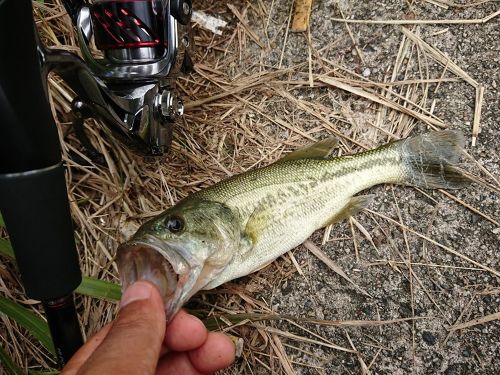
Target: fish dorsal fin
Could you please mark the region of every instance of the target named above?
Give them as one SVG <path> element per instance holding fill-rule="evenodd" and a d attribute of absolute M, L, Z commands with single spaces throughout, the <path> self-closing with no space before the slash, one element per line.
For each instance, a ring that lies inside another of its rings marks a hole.
<path fill-rule="evenodd" d="M 331 156 L 332 151 L 338 146 L 338 140 L 334 137 L 329 138 L 325 139 L 298 149 L 288 154 L 279 160 L 277 161 L 279 162 L 302 159 L 326 159 Z"/>
<path fill-rule="evenodd" d="M 362 195 L 360 196 L 356 196 L 352 197 L 346 205 L 338 212 L 331 218 L 325 222 L 324 226 L 331 224 L 336 223 L 353 216 L 371 203 L 375 195 Z"/>

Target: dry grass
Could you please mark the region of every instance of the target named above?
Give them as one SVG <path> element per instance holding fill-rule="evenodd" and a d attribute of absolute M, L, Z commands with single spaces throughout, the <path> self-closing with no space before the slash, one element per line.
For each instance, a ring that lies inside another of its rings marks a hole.
<path fill-rule="evenodd" d="M 64 82 L 54 76 L 50 77 L 51 103 L 59 125 L 64 158 L 68 168 L 69 195 L 83 274 L 118 282 L 113 257 L 117 244 L 127 238 L 147 218 L 152 217 L 192 192 L 212 184 L 228 176 L 271 163 L 287 152 L 309 142 L 331 135 L 338 136 L 340 143 L 339 154 L 361 151 L 409 135 L 417 127 L 446 128 L 450 125 L 434 114 L 436 103 L 428 97 L 449 81 L 464 80 L 478 90 L 473 136 L 477 139 L 484 88 L 441 52 L 422 40 L 418 29 L 408 25 L 433 21 L 405 22 L 408 28 L 402 27 L 399 51 L 384 82 L 374 82 L 341 63 L 324 57 L 335 42 L 322 49 L 315 49 L 308 36 L 304 38 L 308 51 L 306 60 L 293 66 L 282 64 L 290 22 L 275 26 L 282 30 L 273 40 L 267 29 L 274 18 L 273 0 L 228 4 L 195 2 L 195 6 L 209 14 L 234 20 L 221 37 L 198 27 L 193 28 L 197 48 L 195 73 L 177 80 L 186 102 L 186 113 L 176 132 L 176 137 L 169 155 L 157 159 L 145 160 L 132 154 L 114 141 L 104 136 L 101 126 L 95 121 L 86 121 L 86 128 L 93 144 L 106 158 L 106 166 L 82 167 L 71 160 L 70 153 L 83 154 L 70 126 L 69 107 L 73 95 Z M 280 373 L 293 374 L 299 366 L 321 374 L 332 353 L 338 350 L 349 353 L 358 361 L 361 373 L 368 374 L 379 356 L 390 355 L 378 343 L 376 355 L 369 359 L 350 338 L 348 327 L 374 327 L 402 323 L 405 319 L 362 321 L 307 320 L 299 317 L 277 315 L 261 296 L 300 272 L 302 265 L 291 255 L 273 265 L 273 272 L 264 270 L 246 278 L 244 283 L 229 283 L 216 290 L 201 293 L 197 299 L 196 312 L 207 319 L 208 323 L 244 340 L 242 357 L 228 373 Z M 406 226 L 401 217 L 392 217 L 368 210 L 367 214 L 375 222 L 387 222 L 399 229 L 406 242 L 405 251 L 394 245 L 399 258 L 390 262 L 411 281 L 412 312 L 415 288 L 420 288 L 432 299 L 418 275 L 419 267 L 454 267 L 471 270 L 481 270 L 499 276 L 497 271 L 422 233 Z M 35 3 L 37 23 L 44 41 L 49 45 L 77 52 L 75 36 L 59 2 Z M 6 328 L 2 330 L 9 338 L 7 349 L 18 363 L 26 367 L 38 364 L 46 369 L 53 364 L 44 352 L 13 324 L 2 317 Z M 457 265 L 413 263 L 406 238 L 411 235 L 418 236 L 466 261 Z M 113 318 L 117 306 L 109 302 L 79 297 L 79 309 L 85 333 L 89 335 Z M 3 268 L 0 274 L 1 290 L 20 301 L 25 301 L 16 274 Z M 351 241 L 356 250 L 360 235 L 378 249 L 363 222 L 352 221 L 352 237 L 339 240 Z M 449 321 L 451 335 L 457 330 L 499 318 L 498 313 L 461 323 Z M 345 332 L 343 343 L 332 342 L 320 332 L 329 325 Z M 455 197 L 453 193 L 442 193 L 498 225 L 496 221 L 476 207 Z M 478 170 L 483 180 L 498 190 L 499 184 L 487 170 Z M 282 52 L 273 67 L 265 57 L 274 49 Z M 328 359 L 309 348 L 331 348 Z M 293 353 L 299 353 L 312 359 L 307 363 L 301 362 Z M 388 261 L 372 262 L 372 267 L 385 267 Z M 353 114 L 351 103 L 363 107 L 362 111 Z M 346 37 L 352 35 L 346 22 Z M 457 23 L 462 20 L 450 20 L 442 23 Z M 440 6 L 448 6 L 447 2 L 439 1 Z M 413 312 L 410 320 L 418 319 Z"/>

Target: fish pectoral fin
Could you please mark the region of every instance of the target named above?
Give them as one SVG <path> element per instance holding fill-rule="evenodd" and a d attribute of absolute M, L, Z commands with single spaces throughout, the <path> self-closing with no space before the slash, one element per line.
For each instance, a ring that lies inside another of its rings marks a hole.
<path fill-rule="evenodd" d="M 261 204 L 256 208 L 250 216 L 246 224 L 242 238 L 245 243 L 246 240 L 247 244 L 251 244 L 250 249 L 254 246 L 258 239 L 260 233 L 262 233 L 269 223 L 272 222 L 273 215 L 270 209 Z"/>
<path fill-rule="evenodd" d="M 281 162 L 286 161 L 302 159 L 326 159 L 330 157 L 333 151 L 338 145 L 338 141 L 336 137 L 331 137 L 312 144 L 298 149 L 288 154 L 276 162 Z"/>
<path fill-rule="evenodd" d="M 253 249 L 256 239 L 255 239 L 250 235 L 246 232 L 246 228 L 245 227 L 245 231 L 241 233 L 240 244 L 240 250 L 241 254 L 244 254 L 248 252 Z"/>
<path fill-rule="evenodd" d="M 338 212 L 331 218 L 325 222 L 324 226 L 331 224 L 336 223 L 353 216 L 364 208 L 368 206 L 373 200 L 376 195 L 366 195 L 356 196 L 352 197 L 346 205 Z"/>

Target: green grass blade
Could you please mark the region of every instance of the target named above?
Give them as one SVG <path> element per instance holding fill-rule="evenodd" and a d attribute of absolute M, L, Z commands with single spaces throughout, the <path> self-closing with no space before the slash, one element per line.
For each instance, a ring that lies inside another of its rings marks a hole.
<path fill-rule="evenodd" d="M 14 253 L 11 245 L 9 240 L 2 238 L 0 238 L 0 254 L 2 254 L 10 258 L 14 258 Z"/>
<path fill-rule="evenodd" d="M 47 323 L 32 312 L 23 306 L 4 297 L 0 296 L 0 311 L 15 321 L 26 329 L 35 337 L 36 337 L 49 352 L 55 355 L 55 351 Z"/>
<path fill-rule="evenodd" d="M 121 289 L 119 285 L 111 282 L 100 280 L 93 278 L 87 277 L 83 277 L 82 282 L 76 291 L 77 293 L 93 297 L 116 301 L 120 300 L 121 296 Z M 8 257 L 14 259 L 14 252 L 9 240 L 0 238 L 0 254 Z"/>
<path fill-rule="evenodd" d="M 85 295 L 97 298 L 110 300 L 115 301 L 120 300 L 121 296 L 121 289 L 119 285 L 111 282 L 88 277 L 83 277 L 82 283 L 80 285 L 76 290 L 76 292 Z"/>
<path fill-rule="evenodd" d="M 243 321 L 248 321 L 255 322 L 267 320 L 278 320 L 287 318 L 276 314 L 261 314 L 241 313 L 236 314 L 226 314 L 219 316 L 212 316 L 203 320 L 203 316 L 197 316 L 202 320 L 209 331 L 213 331 L 225 326 L 227 321 L 236 324 L 240 323 Z M 196 315 L 199 315 L 192 311 L 187 311 Z"/>
<path fill-rule="evenodd" d="M 14 255 L 12 247 L 8 239 L 0 238 L 0 254 L 2 254 L 10 258 L 14 258 Z M 5 225 L 3 218 L 0 211 L 0 228 L 4 227 Z"/>
<path fill-rule="evenodd" d="M 7 374 L 12 375 L 25 375 L 23 371 L 16 365 L 10 356 L 6 353 L 2 347 L 0 347 L 0 364 L 6 371 Z"/>
<path fill-rule="evenodd" d="M 57 371 L 31 371 L 31 370 L 27 372 L 29 373 L 27 374 L 32 375 L 57 375 L 61 373 Z"/>

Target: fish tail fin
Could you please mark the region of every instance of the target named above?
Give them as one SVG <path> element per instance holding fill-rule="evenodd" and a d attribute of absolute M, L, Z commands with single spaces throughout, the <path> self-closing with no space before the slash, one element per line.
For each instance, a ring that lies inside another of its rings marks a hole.
<path fill-rule="evenodd" d="M 403 164 L 404 176 L 404 183 L 415 186 L 426 188 L 434 188 L 457 189 L 462 187 L 471 182 L 469 178 L 464 175 L 456 165 L 460 158 L 461 153 L 464 147 L 465 141 L 463 134 L 458 131 L 447 130 L 432 132 L 409 138 L 397 142 L 392 145 L 398 147 Z"/>

